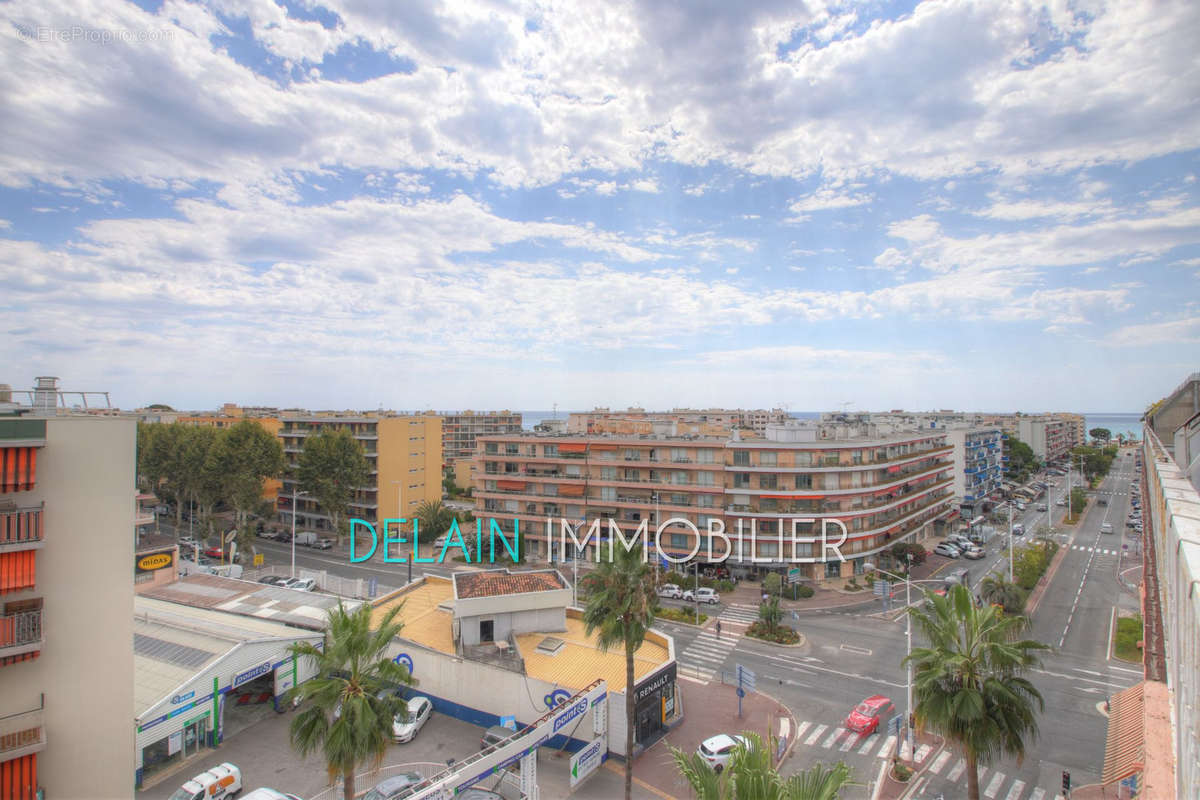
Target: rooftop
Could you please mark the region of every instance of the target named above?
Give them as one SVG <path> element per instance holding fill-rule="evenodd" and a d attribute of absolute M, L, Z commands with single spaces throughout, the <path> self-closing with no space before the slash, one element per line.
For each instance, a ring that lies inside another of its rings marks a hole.
<path fill-rule="evenodd" d="M 349 609 L 356 607 L 360 601 L 350 600 L 333 595 L 280 588 L 252 582 L 206 574 L 192 574 L 166 585 L 146 590 L 142 596 L 198 608 L 213 609 L 313 630 L 324 630 L 329 610 L 336 607 L 340 601 Z"/>
<path fill-rule="evenodd" d="M 455 596 L 464 599 L 542 592 L 569 588 L 564 578 L 555 570 L 523 571 L 513 572 L 507 569 L 499 569 L 476 572 L 461 572 L 454 575 Z"/>

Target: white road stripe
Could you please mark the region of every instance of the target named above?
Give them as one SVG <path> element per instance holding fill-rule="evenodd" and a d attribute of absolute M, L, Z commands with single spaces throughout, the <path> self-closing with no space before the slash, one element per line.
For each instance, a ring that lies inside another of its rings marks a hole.
<path fill-rule="evenodd" d="M 1019 800 L 1025 785 L 1024 781 L 1016 780 L 1010 788 L 1004 800 Z"/>
<path fill-rule="evenodd" d="M 885 758 L 889 757 L 896 742 L 896 735 L 890 735 L 884 742 L 877 753 L 876 757 L 881 758 Z"/>
<path fill-rule="evenodd" d="M 829 750 L 835 742 L 840 738 L 842 734 L 847 733 L 845 728 L 838 727 L 830 734 L 822 744 L 822 747 Z"/>
<path fill-rule="evenodd" d="M 867 754 L 872 748 L 876 740 L 872 737 L 864 737 L 862 746 L 857 750 L 858 754 Z"/>
<path fill-rule="evenodd" d="M 1045 790 L 1039 787 L 1036 787 L 1031 794 L 1029 800 L 1043 800 L 1045 796 Z"/>
<path fill-rule="evenodd" d="M 823 724 L 818 726 L 805 742 L 805 746 L 812 746 L 828 728 L 828 726 Z"/>
<path fill-rule="evenodd" d="M 858 736 L 850 732 L 849 731 L 838 749 L 842 752 L 848 752 L 854 745 L 858 743 Z"/>
<path fill-rule="evenodd" d="M 916 753 L 915 762 L 918 764 L 922 763 L 931 751 L 932 750 L 932 746 L 928 744 L 923 744 L 917 749 Z"/>
<path fill-rule="evenodd" d="M 684 663 L 699 662 L 704 662 L 708 664 L 722 665 L 726 659 L 722 658 L 719 658 L 707 655 L 695 654 L 691 654 L 684 652 Z"/>
<path fill-rule="evenodd" d="M 934 774 L 939 774 L 946 764 L 951 759 L 952 754 L 949 750 L 945 750 L 938 756 L 930 767 L 930 771 Z"/>
<path fill-rule="evenodd" d="M 795 740 L 799 740 L 810 727 L 811 727 L 812 723 L 808 721 L 800 723 L 797 729 Z"/>
<path fill-rule="evenodd" d="M 984 791 L 983 795 L 989 798 L 994 798 L 1005 779 L 1004 773 L 996 772 Z"/>

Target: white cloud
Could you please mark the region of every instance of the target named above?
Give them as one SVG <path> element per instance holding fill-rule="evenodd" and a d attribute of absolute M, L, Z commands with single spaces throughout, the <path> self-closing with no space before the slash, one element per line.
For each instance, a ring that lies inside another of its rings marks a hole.
<path fill-rule="evenodd" d="M 1170 321 L 1130 325 L 1119 328 L 1106 337 L 1105 342 L 1110 345 L 1121 347 L 1149 346 L 1159 344 L 1173 344 L 1180 345 L 1200 342 L 1200 316 Z"/>

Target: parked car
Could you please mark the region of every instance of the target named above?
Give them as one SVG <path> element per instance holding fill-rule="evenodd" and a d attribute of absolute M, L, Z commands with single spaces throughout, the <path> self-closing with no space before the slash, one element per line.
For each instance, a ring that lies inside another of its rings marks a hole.
<path fill-rule="evenodd" d="M 675 599 L 679 599 L 683 596 L 683 592 L 679 586 L 674 584 L 664 584 L 658 588 L 657 592 L 660 597 Z"/>
<path fill-rule="evenodd" d="M 296 795 L 279 791 L 271 788 L 264 787 L 254 790 L 238 799 L 241 800 L 303 800 Z"/>
<path fill-rule="evenodd" d="M 259 579 L 259 583 L 272 586 L 284 586 L 290 579 L 284 576 L 268 575 Z"/>
<path fill-rule="evenodd" d="M 498 725 L 495 725 L 488 728 L 484 733 L 481 739 L 480 750 L 485 750 L 514 735 L 515 731 L 506 727 Z"/>
<path fill-rule="evenodd" d="M 966 585 L 969 578 L 969 570 L 965 568 L 960 568 L 950 572 L 943 577 L 943 582 L 946 586 L 957 585 Z"/>
<path fill-rule="evenodd" d="M 397 800 L 411 795 L 415 787 L 419 786 L 426 780 L 416 771 L 402 773 L 385 779 L 377 784 L 369 791 L 359 799 L 361 800 Z"/>
<path fill-rule="evenodd" d="M 971 546 L 972 542 L 965 536 L 958 534 L 951 534 L 945 538 L 945 542 L 950 544 L 961 550 Z"/>
<path fill-rule="evenodd" d="M 975 560 L 985 558 L 985 552 L 982 548 L 972 545 L 961 551 L 964 558 Z"/>
<path fill-rule="evenodd" d="M 686 601 L 693 601 L 702 603 L 715 604 L 720 603 L 720 596 L 715 590 L 706 587 L 702 587 L 694 592 L 690 589 L 683 592 L 682 599 Z"/>
<path fill-rule="evenodd" d="M 933 551 L 935 554 L 944 556 L 950 558 L 958 558 L 960 555 L 960 551 L 952 545 L 945 542 L 941 542 L 935 546 Z"/>
<path fill-rule="evenodd" d="M 1056 506 L 1060 506 L 1065 507 L 1066 505 L 1066 501 L 1064 498 L 1060 498 L 1055 502 Z"/>
<path fill-rule="evenodd" d="M 1012 531 L 1013 535 L 1018 536 L 1023 536 L 1025 532 L 1024 524 L 1020 523 L 1014 523 L 1012 527 Z"/>
<path fill-rule="evenodd" d="M 169 800 L 224 800 L 232 797 L 242 789 L 241 769 L 229 762 L 225 762 L 198 775 L 185 783 L 170 796 Z"/>
<path fill-rule="evenodd" d="M 1100 506 L 1107 506 L 1108 502 L 1106 498 L 1102 497 L 1100 497 L 1096 503 Z"/>
<path fill-rule="evenodd" d="M 696 752 L 716 773 L 720 773 L 728 763 L 735 749 L 740 745 L 748 745 L 748 741 L 745 737 L 738 735 L 718 734 L 702 742 Z"/>
<path fill-rule="evenodd" d="M 432 704 L 428 697 L 416 696 L 407 701 L 408 721 L 401 721 L 399 717 L 394 720 L 393 727 L 393 740 L 398 743 L 405 743 L 412 740 L 428 720 L 432 712 Z"/>
<path fill-rule="evenodd" d="M 851 711 L 844 723 L 844 727 L 865 736 L 870 735 L 877 732 L 881 721 L 890 718 L 895 711 L 894 705 L 887 696 L 875 695 L 864 700 Z"/>
<path fill-rule="evenodd" d="M 316 581 L 311 578 L 290 578 L 280 585 L 285 588 L 301 591 L 310 592 L 316 590 Z"/>
<path fill-rule="evenodd" d="M 1114 532 L 1112 524 L 1106 522 L 1101 524 L 1100 532 L 1103 534 L 1111 534 Z"/>
<path fill-rule="evenodd" d="M 222 558 L 224 554 L 223 548 L 219 546 L 213 546 L 207 548 L 203 551 L 204 555 L 213 558 Z"/>
<path fill-rule="evenodd" d="M 320 538 L 310 546 L 315 549 L 326 550 L 333 548 L 333 540 L 328 538 Z"/>
<path fill-rule="evenodd" d="M 1040 512 L 1046 512 L 1048 509 L 1047 505 L 1044 503 L 1037 505 L 1037 511 Z"/>

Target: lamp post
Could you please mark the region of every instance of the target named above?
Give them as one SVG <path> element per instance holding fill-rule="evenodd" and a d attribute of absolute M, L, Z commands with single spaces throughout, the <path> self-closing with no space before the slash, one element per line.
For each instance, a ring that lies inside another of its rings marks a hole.
<path fill-rule="evenodd" d="M 396 518 L 401 520 L 403 512 L 403 503 L 402 498 L 403 480 L 394 480 L 390 482 L 397 486 L 397 507 Z M 413 579 L 413 561 L 417 553 L 416 548 L 416 541 L 413 539 L 410 557 L 408 560 L 408 572 L 407 583 L 412 583 Z M 418 530 L 416 521 L 414 519 L 414 533 Z"/>
<path fill-rule="evenodd" d="M 912 646 L 911 585 L 911 556 L 906 553 L 906 560 L 908 568 L 903 579 L 906 586 L 906 709 L 905 724 L 907 728 L 910 759 L 913 754 L 914 739 L 913 729 L 911 723 L 913 712 L 913 697 L 912 690 L 913 678 L 911 658 Z M 900 579 L 897 575 L 878 568 L 875 564 L 866 561 L 863 568 L 868 571 L 874 571 L 889 577 Z"/>
<path fill-rule="evenodd" d="M 659 493 L 655 490 L 653 497 L 655 504 L 655 516 L 654 523 L 656 528 L 661 522 L 661 515 L 659 497 Z M 654 574 L 655 586 L 658 586 L 659 572 L 659 562 L 661 558 L 660 554 L 656 552 L 654 558 Z"/>
<path fill-rule="evenodd" d="M 298 482 L 293 485 L 292 517 L 291 536 L 291 577 L 296 578 L 296 521 L 298 514 L 297 502 L 299 497 L 307 497 L 310 493 L 298 491 Z"/>
<path fill-rule="evenodd" d="M 695 624 L 699 626 L 699 599 L 698 595 L 699 585 L 699 563 L 698 559 L 694 561 L 695 571 L 695 583 L 694 594 L 695 616 Z"/>
<path fill-rule="evenodd" d="M 1013 509 L 1011 499 L 1008 506 L 1008 528 L 1009 570 L 1008 581 L 1013 583 Z"/>

